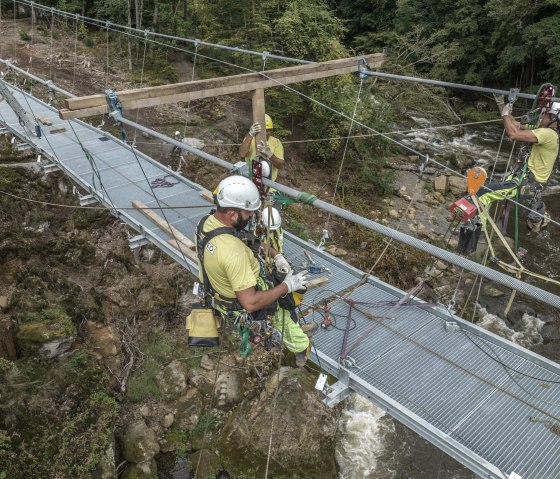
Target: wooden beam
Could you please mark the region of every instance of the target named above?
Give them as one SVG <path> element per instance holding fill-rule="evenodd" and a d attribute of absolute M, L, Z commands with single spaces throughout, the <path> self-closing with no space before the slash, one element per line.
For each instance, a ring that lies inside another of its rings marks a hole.
<path fill-rule="evenodd" d="M 253 122 L 254 123 L 258 122 L 262 128 L 261 132 L 256 135 L 251 141 L 255 140 L 255 148 L 263 140 L 266 144 L 265 115 L 265 104 L 264 89 L 260 88 L 253 91 L 252 100 Z"/>
<path fill-rule="evenodd" d="M 166 104 L 244 92 L 334 76 L 358 71 L 358 64 L 357 57 L 353 57 L 325 62 L 302 65 L 260 72 L 238 75 L 139 89 L 128 90 L 117 92 L 119 100 L 125 110 L 156 106 Z M 101 94 L 75 98 L 64 99 L 65 109 L 60 110 L 59 114 L 62 119 L 78 118 L 108 113 L 105 95 Z M 383 54 L 373 54 L 364 56 L 372 69 L 378 69 L 381 65 L 384 58 Z"/>
<path fill-rule="evenodd" d="M 132 203 L 133 207 L 137 209 L 160 228 L 174 239 L 178 241 L 191 250 L 195 250 L 195 246 L 194 242 L 184 235 L 178 230 L 172 226 L 163 218 L 159 216 L 156 212 L 149 208 L 142 202 L 138 200 L 134 200 Z"/>

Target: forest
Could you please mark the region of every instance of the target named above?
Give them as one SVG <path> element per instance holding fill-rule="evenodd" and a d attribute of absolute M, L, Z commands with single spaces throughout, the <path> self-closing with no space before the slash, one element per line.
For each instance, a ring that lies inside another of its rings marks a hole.
<path fill-rule="evenodd" d="M 145 0 L 45 0 L 42 4 L 88 17 L 168 35 L 200 40 L 312 61 L 322 61 L 381 51 L 388 53 L 383 69 L 392 73 L 460 83 L 535 92 L 543 82 L 558 83 L 560 75 L 560 47 L 555 43 L 556 26 L 560 26 L 560 0 L 548 0 L 531 2 L 490 0 L 429 1 L 425 0 L 262 0 L 179 1 Z M 354 118 L 376 130 L 386 130 L 387 124 L 400 125 L 403 116 L 420 116 L 435 119 L 440 123 L 456 122 L 459 114 L 464 121 L 495 119 L 495 108 L 489 105 L 491 99 L 463 92 L 410 84 L 369 81 L 359 85 L 355 78 L 345 75 L 298 85 L 299 91 L 330 106 L 332 111 L 315 102 L 308 106 L 306 99 L 285 89 L 270 89 L 267 93 L 267 110 L 276 120 L 276 134 L 281 138 L 313 140 L 300 147 L 299 155 L 323 167 L 335 167 L 344 147 L 343 135 L 348 135 L 349 122 L 341 121 L 333 110 L 351 112 L 355 109 Z M 146 45 L 149 53 L 145 65 L 142 55 L 145 40 L 137 34 L 125 41 L 121 35 L 85 22 L 79 26 L 79 37 L 85 46 L 97 47 L 101 57 L 106 39 L 110 44 L 112 63 L 117 58 L 149 86 L 177 81 L 168 44 L 177 51 L 185 50 L 187 61 L 196 61 L 197 78 L 226 75 L 288 66 L 284 61 L 183 44 L 172 39 Z M 359 175 L 342 177 L 341 189 L 349 196 L 358 196 L 372 189 L 384 196 L 392 190 L 392 174 L 382 168 L 389 153 L 399 154 L 385 138 L 375 135 L 350 145 L 348 155 Z M 43 22 L 46 36 L 50 27 L 48 11 L 42 9 L 38 23 Z M 15 3 L 2 0 L 2 10 L 9 19 Z M 74 20 L 68 16 L 66 34 L 72 39 Z M 312 141 L 326 138 L 330 141 Z"/>

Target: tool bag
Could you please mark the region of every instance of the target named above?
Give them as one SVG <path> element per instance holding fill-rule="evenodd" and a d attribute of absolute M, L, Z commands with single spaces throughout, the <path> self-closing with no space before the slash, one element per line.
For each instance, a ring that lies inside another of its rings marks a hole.
<path fill-rule="evenodd" d="M 220 326 L 220 319 L 214 315 L 214 311 L 202 304 L 198 303 L 193 306 L 191 313 L 186 317 L 186 328 L 188 332 L 188 345 L 199 347 L 215 347 L 220 345 L 218 330 Z"/>

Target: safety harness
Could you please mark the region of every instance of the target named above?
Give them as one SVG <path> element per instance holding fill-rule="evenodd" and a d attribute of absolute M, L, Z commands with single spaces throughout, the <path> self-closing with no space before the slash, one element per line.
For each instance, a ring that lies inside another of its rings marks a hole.
<path fill-rule="evenodd" d="M 203 283 L 203 295 L 209 306 L 221 314 L 224 318 L 233 320 L 242 340 L 241 355 L 246 358 L 252 349 L 252 343 L 258 343 L 260 339 L 253 335 L 250 328 L 251 324 L 257 322 L 266 322 L 267 339 L 271 333 L 273 326 L 272 322 L 278 308 L 277 301 L 260 310 L 250 313 L 243 308 L 237 298 L 224 297 L 217 292 L 210 282 L 204 264 L 204 253 L 207 248 L 211 252 L 215 247 L 210 241 L 219 235 L 228 234 L 234 236 L 249 246 L 259 263 L 260 271 L 256 286 L 257 291 L 264 291 L 274 287 L 274 282 L 268 273 L 264 264 L 258 253 L 260 246 L 260 241 L 250 233 L 244 232 L 238 232 L 234 227 L 221 227 L 205 233 L 204 228 L 206 221 L 210 215 L 206 215 L 199 223 L 197 227 L 197 251 Z"/>

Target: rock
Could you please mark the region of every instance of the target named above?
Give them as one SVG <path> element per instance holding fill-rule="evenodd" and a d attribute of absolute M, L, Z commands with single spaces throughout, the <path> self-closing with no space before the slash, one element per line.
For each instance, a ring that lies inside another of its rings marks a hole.
<path fill-rule="evenodd" d="M 189 452 L 192 450 L 192 446 L 188 438 L 187 434 L 181 431 L 175 430 L 171 430 L 173 431 L 168 431 L 160 442 L 160 448 L 161 452 L 171 452 L 181 448 Z"/>
<path fill-rule="evenodd" d="M 437 176 L 434 180 L 434 187 L 435 191 L 440 193 L 444 196 L 447 192 L 448 185 L 447 176 L 443 175 L 439 175 L 441 176 Z"/>
<path fill-rule="evenodd" d="M 0 309 L 3 309 L 7 307 L 8 303 L 8 298 L 9 297 L 1 295 L 3 296 L 0 296 Z"/>
<path fill-rule="evenodd" d="M 171 413 L 167 413 L 163 418 L 161 422 L 162 427 L 163 427 L 166 429 L 170 428 L 173 425 L 174 421 L 174 415 Z"/>
<path fill-rule="evenodd" d="M 504 292 L 489 284 L 484 285 L 484 293 L 489 296 L 494 298 L 503 296 L 505 294 Z"/>
<path fill-rule="evenodd" d="M 413 224 L 409 224 L 408 227 L 410 231 L 414 233 L 415 231 L 416 233 L 416 228 Z"/>
<path fill-rule="evenodd" d="M 275 477 L 291 477 L 296 470 L 299 477 L 331 478 L 337 475 L 334 457 L 334 450 L 337 427 L 336 412 L 322 403 L 322 394 L 314 389 L 314 378 L 295 369 L 283 368 L 280 372 L 280 381 L 275 385 L 277 379 L 275 374 L 269 378 L 261 396 L 248 398 L 243 401 L 232 411 L 226 424 L 218 437 L 218 446 L 224 462 L 223 466 L 235 477 L 235 473 L 250 469 L 254 470 L 255 477 L 263 477 L 266 465 L 271 429 L 272 410 L 276 401 L 276 419 L 272 437 L 274 448 L 274 460 L 270 464 L 269 474 Z"/>
<path fill-rule="evenodd" d="M 544 342 L 556 342 L 556 343 L 560 342 L 560 326 L 555 323 L 548 323 L 543 326 L 540 332 Z"/>
<path fill-rule="evenodd" d="M 214 364 L 211 358 L 206 354 L 202 356 L 201 360 L 200 367 L 208 371 L 212 371 L 214 368 Z"/>
<path fill-rule="evenodd" d="M 448 266 L 446 263 L 440 260 L 439 260 L 435 262 L 435 267 L 440 270 L 446 270 Z"/>
<path fill-rule="evenodd" d="M 63 339 L 51 341 L 43 344 L 39 349 L 38 353 L 44 357 L 48 359 L 52 359 L 60 356 L 68 352 L 75 340 L 75 338 L 72 337 Z"/>
<path fill-rule="evenodd" d="M 147 405 L 143 405 L 139 410 L 140 415 L 144 418 L 148 418 L 151 414 L 151 411 L 149 406 Z"/>
<path fill-rule="evenodd" d="M 195 388 L 187 389 L 187 393 L 178 400 L 175 404 L 176 408 L 174 416 L 175 417 L 174 424 L 176 429 L 182 430 L 193 431 L 204 408 L 205 400 L 201 393 Z"/>
<path fill-rule="evenodd" d="M 161 372 L 155 378 L 162 397 L 167 400 L 175 400 L 184 393 L 187 387 L 187 377 L 188 369 L 184 362 L 175 360 L 170 363 L 170 364 L 163 368 Z"/>
<path fill-rule="evenodd" d="M 457 239 L 450 239 L 448 242 L 449 247 L 453 249 L 457 249 L 459 243 Z"/>
<path fill-rule="evenodd" d="M 420 161 L 421 157 L 417 155 L 409 155 L 408 158 L 409 161 L 415 163 Z"/>
<path fill-rule="evenodd" d="M 198 149 L 202 149 L 205 147 L 205 143 L 201 140 L 196 138 L 187 138 L 187 137 L 182 139 L 182 142 L 190 146 Z"/>
<path fill-rule="evenodd" d="M 399 218 L 400 215 L 399 214 L 395 209 L 393 209 L 388 212 L 390 218 L 396 219 Z"/>
<path fill-rule="evenodd" d="M 456 197 L 461 197 L 467 194 L 467 182 L 466 178 L 455 176 L 449 176 L 448 179 L 448 187 L 451 193 Z"/>
<path fill-rule="evenodd" d="M 47 320 L 30 322 L 21 324 L 16 334 L 17 343 L 23 354 L 35 354 L 43 345 L 47 345 L 44 351 L 47 355 L 51 353 L 55 353 L 59 346 L 63 348 L 73 341 L 76 336 L 76 330 L 69 317 L 67 321 Z M 67 351 L 68 347 L 63 351 Z"/>
<path fill-rule="evenodd" d="M 102 358 L 110 356 L 116 356 L 119 352 L 119 340 L 112 326 L 106 325 L 87 320 L 84 325 L 86 333 L 87 333 L 89 342 L 96 355 L 98 355 Z"/>
<path fill-rule="evenodd" d="M 105 450 L 101 452 L 99 461 L 94 471 L 94 477 L 100 479 L 113 479 L 117 477 L 117 473 L 115 461 L 115 448 L 114 437 L 112 434 L 110 439 L 109 444 Z"/>
<path fill-rule="evenodd" d="M 210 377 L 211 373 L 201 368 L 195 368 L 189 370 L 188 375 L 188 383 L 195 387 L 203 396 L 208 397 L 212 395 L 214 383 L 214 377 Z"/>
<path fill-rule="evenodd" d="M 118 436 L 120 446 L 120 450 L 124 458 L 128 461 L 137 464 L 148 462 L 152 460 L 154 456 L 160 452 L 160 448 L 154 431 L 147 426 L 143 419 L 130 424 L 124 432 Z"/>
<path fill-rule="evenodd" d="M 446 200 L 442 194 L 441 192 L 435 191 L 432 196 L 434 200 L 440 203 L 445 203 L 446 201 Z"/>
<path fill-rule="evenodd" d="M 426 151 L 427 147 L 426 143 L 417 139 L 416 142 L 416 150 L 420 152 L 422 152 Z"/>
<path fill-rule="evenodd" d="M 207 449 L 202 449 L 195 452 L 191 457 L 191 464 L 198 465 L 197 472 L 197 477 L 202 478 L 207 478 L 216 477 L 216 473 L 222 469 L 222 464 L 220 458 L 213 452 Z"/>
<path fill-rule="evenodd" d="M 235 372 L 224 372 L 220 373 L 216 382 L 216 387 L 214 391 L 214 395 L 216 399 L 216 407 L 223 410 L 230 410 L 231 408 L 239 403 L 242 397 L 240 373 Z"/>
<path fill-rule="evenodd" d="M 121 478 L 122 479 L 152 479 L 157 477 L 157 465 L 156 460 L 152 459 L 143 463 L 135 464 L 128 464 Z"/>
<path fill-rule="evenodd" d="M 460 170 L 463 170 L 468 167 L 474 165 L 474 159 L 470 156 L 468 156 L 459 152 L 455 152 L 455 153 L 451 155 L 450 160 L 451 164 L 455 166 Z"/>
<path fill-rule="evenodd" d="M 348 254 L 347 251 L 341 248 L 336 247 L 335 245 L 332 245 L 326 249 L 326 251 L 334 256 L 340 257 L 345 256 Z"/>

